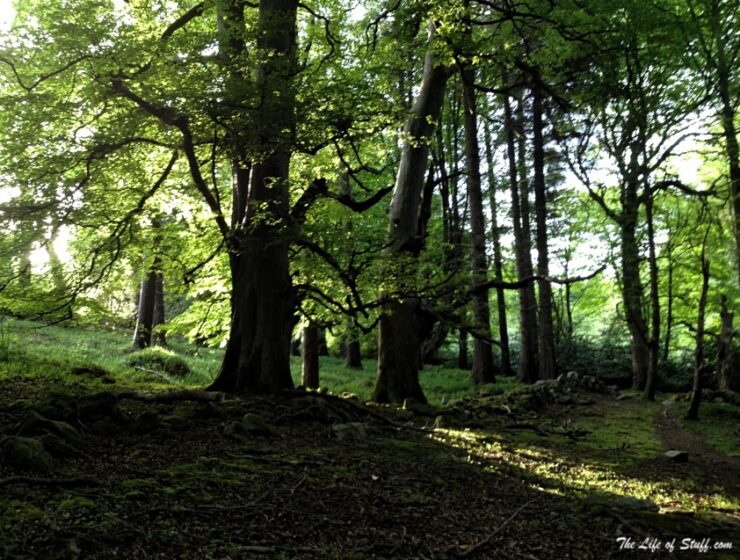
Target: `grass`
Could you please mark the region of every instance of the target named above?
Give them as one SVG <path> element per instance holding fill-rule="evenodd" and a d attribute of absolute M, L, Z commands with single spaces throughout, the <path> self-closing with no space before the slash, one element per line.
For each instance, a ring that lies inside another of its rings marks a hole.
<path fill-rule="evenodd" d="M 740 408 L 726 403 L 702 403 L 700 410 L 700 421 L 690 421 L 683 419 L 681 423 L 682 427 L 698 434 L 713 447 L 722 451 L 728 455 L 740 458 Z"/>
<path fill-rule="evenodd" d="M 167 349 L 149 349 L 135 353 L 131 346 L 131 333 L 127 331 L 91 329 L 67 326 L 50 326 L 29 321 L 5 320 L 2 341 L 6 360 L 0 360 L 0 375 L 55 376 L 67 381 L 76 380 L 69 375 L 75 367 L 98 367 L 110 372 L 119 385 L 147 386 L 153 389 L 166 386 L 201 387 L 207 385 L 218 372 L 223 351 L 219 349 L 198 348 L 181 339 L 170 337 Z M 376 360 L 363 359 L 363 369 L 358 370 L 345 367 L 343 358 L 323 356 L 321 360 L 321 386 L 337 394 L 352 393 L 364 400 L 370 399 L 376 375 Z M 427 365 L 420 375 L 420 382 L 430 402 L 436 405 L 462 397 L 475 395 L 478 389 L 471 383 L 469 371 Z M 190 370 L 189 374 L 177 377 L 169 375 L 165 378 L 137 369 L 137 365 L 154 370 L 160 369 L 151 361 L 152 356 L 165 361 L 183 361 Z M 516 382 L 510 378 L 501 378 L 497 385 L 483 389 L 502 392 L 514 386 Z M 292 356 L 291 369 L 295 384 L 300 385 L 301 358 Z"/>

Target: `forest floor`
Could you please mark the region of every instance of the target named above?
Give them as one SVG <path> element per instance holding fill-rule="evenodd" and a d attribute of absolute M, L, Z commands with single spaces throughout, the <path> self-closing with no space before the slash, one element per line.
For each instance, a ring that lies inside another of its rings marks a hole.
<path fill-rule="evenodd" d="M 702 406 L 700 423 L 688 424 L 680 418 L 686 402 L 646 403 L 633 394 L 619 400 L 602 386 L 578 382 L 514 388 L 508 381 L 429 407 L 411 402 L 404 408 L 368 406 L 356 397 L 297 391 L 278 397 L 255 396 L 236 399 L 171 387 L 112 381 L 95 370 L 59 373 L 74 362 L 43 363 L 29 346 L 0 365 L 0 558 L 254 559 L 476 559 L 737 558 L 740 545 L 740 406 L 709 401 Z M 663 456 L 668 448 L 688 451 L 688 462 L 675 462 Z"/>

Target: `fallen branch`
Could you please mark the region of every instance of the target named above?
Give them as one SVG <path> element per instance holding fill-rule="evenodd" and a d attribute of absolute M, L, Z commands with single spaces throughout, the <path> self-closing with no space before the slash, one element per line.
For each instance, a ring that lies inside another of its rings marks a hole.
<path fill-rule="evenodd" d="M 457 554 L 457 557 L 462 558 L 468 557 L 474 554 L 475 552 L 488 543 L 502 530 L 526 508 L 534 500 L 530 500 L 521 506 L 508 518 L 493 531 L 490 535 L 464 551 Z"/>

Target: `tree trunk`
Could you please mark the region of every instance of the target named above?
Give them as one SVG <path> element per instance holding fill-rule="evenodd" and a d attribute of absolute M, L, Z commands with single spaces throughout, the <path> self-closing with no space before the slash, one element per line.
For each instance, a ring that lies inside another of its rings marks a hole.
<path fill-rule="evenodd" d="M 522 219 L 516 147 L 516 130 L 509 96 L 504 96 L 504 112 L 508 154 L 510 187 L 512 203 L 512 217 L 514 233 L 517 274 L 519 281 L 532 275 L 531 261 L 529 254 L 529 243 L 522 224 Z M 527 383 L 533 383 L 536 379 L 537 374 L 536 357 L 536 329 L 532 320 L 532 312 L 534 308 L 532 302 L 534 298 L 530 285 L 518 290 L 519 302 L 519 337 L 520 345 L 517 378 L 521 381 Z M 504 83 L 508 82 L 504 75 Z"/>
<path fill-rule="evenodd" d="M 649 256 L 648 254 L 649 268 L 651 312 L 651 332 L 649 342 L 649 361 L 643 398 L 650 401 L 654 400 L 657 381 L 660 346 L 660 311 L 658 273 L 653 217 L 653 195 L 649 194 L 646 199 L 645 209 L 648 234 Z"/>
<path fill-rule="evenodd" d="M 496 183 L 495 179 L 493 153 L 490 130 L 488 123 L 484 123 L 484 138 L 488 173 L 489 201 L 491 212 L 491 237 L 493 249 L 495 281 L 503 281 L 503 264 L 498 217 L 498 205 L 496 197 Z M 501 371 L 504 376 L 513 376 L 509 343 L 505 290 L 497 287 L 496 293 L 499 334 L 501 354 Z"/>
<path fill-rule="evenodd" d="M 458 359 L 457 357 L 458 368 L 464 370 L 469 370 L 468 355 L 468 334 L 465 330 L 460 330 L 458 336 Z"/>
<path fill-rule="evenodd" d="M 133 348 L 139 350 L 150 346 L 153 321 L 154 304 L 156 284 L 156 272 L 152 268 L 140 285 L 136 327 L 133 338 Z"/>
<path fill-rule="evenodd" d="M 630 335 L 630 342 L 632 358 L 633 382 L 632 388 L 636 390 L 644 389 L 649 363 L 649 351 L 647 337 L 647 329 L 642 310 L 642 286 L 640 280 L 639 264 L 640 260 L 638 244 L 636 238 L 637 214 L 637 205 L 636 196 L 632 197 L 628 195 L 625 200 L 620 222 L 622 263 L 622 284 L 624 309 Z"/>
<path fill-rule="evenodd" d="M 733 230 L 735 241 L 735 254 L 738 283 L 740 286 L 740 150 L 737 139 L 737 131 L 735 127 L 735 107 L 733 97 L 730 89 L 732 68 L 728 63 L 725 48 L 727 41 L 721 28 L 722 16 L 719 12 L 719 2 L 713 1 L 711 7 L 710 18 L 713 37 L 716 48 L 716 58 L 714 66 L 717 73 L 717 87 L 721 102 L 721 122 L 725 138 L 725 147 L 729 166 L 731 206 L 734 218 L 733 225 Z"/>
<path fill-rule="evenodd" d="M 416 289 L 417 264 L 416 258 L 420 249 L 418 237 L 419 216 L 422 190 L 427 169 L 428 144 L 440 115 L 449 70 L 436 62 L 432 47 L 426 54 L 421 86 L 405 126 L 399 167 L 389 212 L 389 240 L 384 252 L 391 262 L 387 266 L 389 282 L 399 293 L 413 294 Z M 420 365 L 420 343 L 417 328 L 417 316 L 419 312 L 419 299 L 412 296 L 396 299 L 382 306 L 379 332 L 378 373 L 373 396 L 373 401 L 401 403 L 405 398 L 413 398 L 426 402 L 418 377 Z M 429 42 L 433 40 L 434 26 L 430 23 Z"/>
<path fill-rule="evenodd" d="M 701 294 L 699 302 L 695 342 L 694 369 L 692 393 L 689 407 L 684 418 L 688 420 L 698 420 L 698 413 L 701 401 L 702 394 L 704 359 L 704 334 L 705 312 L 709 282 L 709 273 L 710 265 L 704 256 L 704 252 L 702 249 L 702 276 L 703 280 Z"/>
<path fill-rule="evenodd" d="M 667 287 L 667 301 L 666 324 L 662 360 L 664 362 L 668 362 L 673 321 L 673 280 L 674 268 L 672 252 L 672 242 L 669 236 L 666 246 L 668 272 Z"/>
<path fill-rule="evenodd" d="M 345 364 L 348 368 L 357 369 L 363 369 L 362 362 L 360 341 L 356 336 L 346 342 L 345 349 Z"/>
<path fill-rule="evenodd" d="M 718 341 L 718 388 L 721 390 L 736 390 L 740 389 L 735 369 L 735 365 L 732 345 L 732 341 L 735 333 L 733 329 L 733 322 L 734 314 L 728 310 L 727 303 L 727 297 L 723 294 L 721 297 L 721 329 Z"/>
<path fill-rule="evenodd" d="M 302 328 L 302 342 L 301 346 L 302 360 L 302 385 L 306 388 L 317 389 L 319 386 L 319 328 L 314 322 L 310 322 Z"/>
<path fill-rule="evenodd" d="M 164 276 L 160 269 L 155 272 L 155 281 L 152 324 L 153 334 L 152 336 L 154 345 L 166 346 L 166 336 L 165 331 L 161 328 L 157 329 L 158 326 L 162 325 L 166 322 L 165 315 L 164 284 Z"/>
<path fill-rule="evenodd" d="M 289 360 L 293 310 L 293 293 L 288 264 L 288 241 L 284 231 L 289 215 L 288 171 L 293 142 L 294 116 L 294 98 L 292 79 L 296 71 L 296 22 L 297 0 L 274 0 L 260 3 L 257 27 L 257 48 L 272 55 L 261 59 L 257 73 L 260 107 L 250 118 L 251 138 L 258 154 L 250 168 L 248 198 L 243 224 L 233 242 L 231 263 L 233 312 L 230 336 L 219 375 L 209 388 L 228 392 L 266 391 L 277 392 L 293 387 Z"/>
<path fill-rule="evenodd" d="M 538 87 L 534 85 L 532 110 L 533 120 L 533 140 L 534 180 L 536 229 L 536 243 L 538 254 L 537 269 L 538 275 L 544 278 L 549 276 L 549 258 L 547 224 L 547 214 L 543 130 L 544 126 L 542 118 L 543 112 L 543 99 Z M 557 374 L 552 313 L 552 303 L 553 299 L 551 283 L 540 279 L 539 284 L 538 335 L 538 365 L 539 379 L 554 379 Z"/>
<path fill-rule="evenodd" d="M 486 253 L 486 240 L 482 198 L 480 167 L 480 155 L 477 125 L 477 111 L 474 84 L 475 72 L 468 66 L 463 71 L 463 97 L 467 188 L 471 226 L 471 282 L 473 288 L 487 280 L 488 267 Z M 488 289 L 475 292 L 472 299 L 473 319 L 473 351 L 472 378 L 478 384 L 495 382 L 495 370 L 491 345 L 490 315 Z"/>

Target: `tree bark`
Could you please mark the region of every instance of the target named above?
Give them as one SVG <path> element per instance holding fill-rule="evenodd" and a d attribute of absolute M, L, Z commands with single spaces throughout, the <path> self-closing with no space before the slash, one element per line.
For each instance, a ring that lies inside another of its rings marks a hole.
<path fill-rule="evenodd" d="M 496 197 L 496 182 L 494 172 L 493 152 L 489 125 L 484 123 L 484 138 L 488 173 L 489 201 L 491 212 L 491 237 L 493 249 L 495 281 L 503 281 L 503 262 L 498 219 L 498 205 Z M 513 376 L 510 351 L 507 318 L 505 292 L 504 288 L 497 288 L 496 293 L 499 334 L 501 354 L 501 373 L 505 376 Z"/>
<path fill-rule="evenodd" d="M 509 97 L 504 95 L 504 112 L 508 154 L 510 187 L 512 203 L 512 217 L 514 232 L 517 274 L 519 281 L 532 276 L 529 239 L 525 232 L 521 207 L 519 168 L 517 156 L 516 137 L 516 127 Z M 534 297 L 531 286 L 528 285 L 518 290 L 519 302 L 519 338 L 520 344 L 517 377 L 520 381 L 527 383 L 533 383 L 537 376 L 536 353 L 536 328 L 533 321 Z M 504 83 L 508 81 L 504 75 Z"/>
<path fill-rule="evenodd" d="M 728 62 L 725 48 L 726 40 L 721 26 L 723 17 L 720 12 L 720 4 L 717 0 L 713 0 L 709 11 L 711 29 L 716 50 L 716 54 L 713 66 L 716 70 L 717 80 L 717 89 L 721 103 L 720 117 L 725 139 L 725 146 L 729 169 L 731 206 L 734 218 L 733 225 L 733 230 L 735 241 L 735 254 L 738 285 L 740 285 L 740 152 L 735 125 L 735 107 L 730 89 L 732 68 Z"/>
<path fill-rule="evenodd" d="M 666 256 L 668 269 L 667 290 L 667 300 L 666 325 L 662 359 L 663 363 L 668 361 L 673 323 L 673 281 L 674 267 L 672 251 L 672 243 L 669 232 L 669 238 L 666 245 Z"/>
<path fill-rule="evenodd" d="M 727 303 L 727 297 L 723 294 L 721 297 L 721 329 L 718 341 L 718 388 L 721 390 L 736 390 L 740 389 L 740 384 L 738 382 L 733 353 L 732 342 L 735 332 L 733 328 L 733 324 L 734 314 L 728 310 Z"/>
<path fill-rule="evenodd" d="M 623 206 L 620 216 L 621 250 L 622 262 L 622 288 L 626 319 L 630 335 L 630 343 L 632 358 L 633 381 L 632 388 L 636 390 L 644 389 L 650 359 L 647 336 L 647 329 L 642 308 L 642 288 L 639 268 L 640 258 L 636 235 L 638 213 L 637 188 L 632 185 L 626 185 Z"/>
<path fill-rule="evenodd" d="M 533 122 L 533 141 L 534 180 L 536 231 L 536 243 L 538 254 L 537 269 L 538 275 L 544 278 L 549 276 L 549 257 L 547 223 L 547 212 L 545 174 L 543 125 L 543 101 L 541 92 L 538 87 L 534 85 L 532 110 Z M 553 298 L 550 282 L 540 281 L 539 285 L 538 330 L 538 371 L 540 379 L 554 379 L 557 374 L 554 334 L 552 314 L 552 304 Z"/>
<path fill-rule="evenodd" d="M 650 401 L 654 401 L 657 381 L 660 346 L 660 311 L 658 273 L 653 216 L 653 194 L 648 194 L 645 205 L 648 234 L 649 256 L 648 254 L 649 268 L 651 312 L 651 330 L 649 342 L 649 361 L 643 398 Z"/>
<path fill-rule="evenodd" d="M 467 189 L 471 228 L 471 282 L 473 288 L 487 280 L 488 266 L 487 260 L 480 169 L 480 154 L 478 138 L 476 101 L 474 83 L 476 74 L 469 66 L 463 70 L 463 96 Z M 473 321 L 473 348 L 472 379 L 479 384 L 495 382 L 495 369 L 491 344 L 490 312 L 488 290 L 476 290 L 472 299 Z"/>
<path fill-rule="evenodd" d="M 701 401 L 703 384 L 704 352 L 704 342 L 705 312 L 709 282 L 709 277 L 710 263 L 704 258 L 704 251 L 702 251 L 702 286 L 698 309 L 697 323 L 695 340 L 694 369 L 692 393 L 689 407 L 684 418 L 688 420 L 698 420 L 698 413 Z"/>
<path fill-rule="evenodd" d="M 288 173 L 293 141 L 294 117 L 294 98 L 292 79 L 296 71 L 296 24 L 297 0 L 263 0 L 260 4 L 257 25 L 257 47 L 263 53 L 257 71 L 257 85 L 261 107 L 249 118 L 250 136 L 257 155 L 249 170 L 248 194 L 243 218 L 231 247 L 232 302 L 233 306 L 231 330 L 220 372 L 210 389 L 234 393 L 261 391 L 279 392 L 293 387 L 289 359 L 294 297 L 288 266 L 288 241 L 285 232 L 289 216 Z M 237 170 L 242 177 L 245 170 Z"/>
<path fill-rule="evenodd" d="M 394 288 L 400 292 L 414 294 L 417 272 L 416 259 L 419 250 L 418 233 L 421 196 L 427 169 L 428 144 L 440 115 L 449 70 L 437 62 L 431 47 L 425 57 L 421 87 L 412 107 L 404 129 L 400 161 L 389 212 L 389 226 L 388 243 L 384 252 L 389 261 L 386 270 Z M 419 298 L 412 295 L 386 304 L 381 309 L 379 334 L 378 371 L 373 397 L 373 401 L 401 403 L 407 398 L 413 398 L 426 402 L 418 377 L 420 366 L 420 343 L 417 327 L 417 316 L 419 312 Z M 433 41 L 434 25 L 429 25 L 429 41 Z"/>
<path fill-rule="evenodd" d="M 139 350 L 148 347 L 151 343 L 156 282 L 156 270 L 150 269 L 145 278 L 140 285 L 136 326 L 133 338 L 133 348 Z"/>
<path fill-rule="evenodd" d="M 164 276 L 160 268 L 155 272 L 155 282 L 153 307 L 152 330 L 153 330 L 152 339 L 153 344 L 161 346 L 166 346 L 166 334 L 162 328 L 157 329 L 158 326 L 162 325 L 166 322 L 165 313 L 164 284 Z"/>
<path fill-rule="evenodd" d="M 306 388 L 317 389 L 319 386 L 319 328 L 314 322 L 310 322 L 302 328 L 302 342 L 301 346 L 302 360 L 302 385 Z"/>

